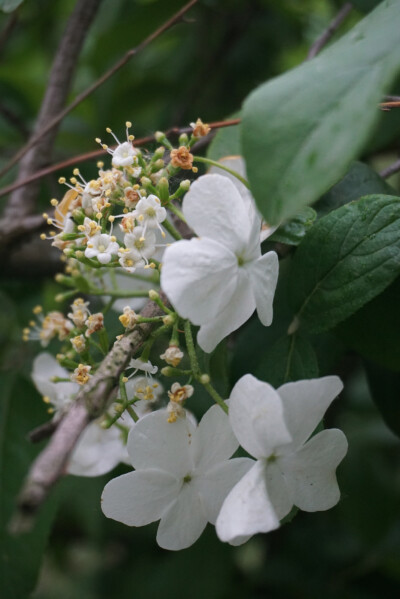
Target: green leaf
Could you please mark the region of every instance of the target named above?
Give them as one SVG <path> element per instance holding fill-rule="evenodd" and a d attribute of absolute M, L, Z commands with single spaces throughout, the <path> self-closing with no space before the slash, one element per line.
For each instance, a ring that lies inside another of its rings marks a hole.
<path fill-rule="evenodd" d="M 321 198 L 314 207 L 317 211 L 320 217 L 338 208 L 343 205 L 367 195 L 377 194 L 396 195 L 395 190 L 371 168 L 362 162 L 354 162 L 349 169 L 345 176 L 326 193 Z"/>
<path fill-rule="evenodd" d="M 289 245 L 298 245 L 302 240 L 315 221 L 317 214 L 313 208 L 306 207 L 303 211 L 277 229 L 273 235 L 269 239 L 269 241 L 277 242 Z"/>
<path fill-rule="evenodd" d="M 400 61 L 397 51 L 399 35 L 400 3 L 395 0 L 386 0 L 346 35 L 315 58 L 281 76 L 266 83 L 254 91 L 244 103 L 242 130 L 243 150 L 252 191 L 259 209 L 269 224 L 276 224 L 295 214 L 304 206 L 313 203 L 343 175 L 351 162 L 361 151 L 368 139 L 370 133 L 380 115 L 376 106 L 400 68 Z"/>
<path fill-rule="evenodd" d="M 291 304 L 301 325 L 314 332 L 329 329 L 355 312 L 386 288 L 397 276 L 400 270 L 400 199 L 396 197 L 372 195 L 339 208 L 321 219 L 314 225 L 298 248 L 292 262 L 288 290 Z"/>
<path fill-rule="evenodd" d="M 370 11 L 376 7 L 381 1 L 382 0 L 351 0 L 351 4 L 358 10 L 362 12 L 366 13 Z"/>
<path fill-rule="evenodd" d="M 365 365 L 368 382 L 373 399 L 383 418 L 390 430 L 400 437 L 400 374 L 390 372 L 380 366 L 366 362 Z"/>
<path fill-rule="evenodd" d="M 310 343 L 305 337 L 295 332 L 295 334 L 282 337 L 267 350 L 262 357 L 256 374 L 260 379 L 270 383 L 275 388 L 287 382 L 318 377 L 318 365 L 315 353 Z"/>
<path fill-rule="evenodd" d="M 209 146 L 207 152 L 207 157 L 213 160 L 218 160 L 223 157 L 237 155 L 242 155 L 241 140 L 240 141 L 241 131 L 241 124 L 230 126 L 219 129 Z M 228 119 L 233 119 L 240 118 L 240 113 L 236 113 L 228 117 Z"/>
<path fill-rule="evenodd" d="M 0 0 L 0 9 L 4 11 L 2 12 L 9 13 L 15 10 L 24 0 Z"/>
<path fill-rule="evenodd" d="M 1 409 L 0 449 L 0 576 L 3 599 L 25 599 L 34 588 L 50 528 L 54 516 L 57 499 L 53 496 L 42 509 L 32 532 L 16 536 L 8 533 L 8 527 L 15 505 L 16 496 L 19 492 L 29 466 L 39 449 L 31 444 L 26 438 L 26 434 L 45 419 L 43 405 L 31 386 L 17 375 L 1 375 L 0 382 L 2 393 Z"/>
<path fill-rule="evenodd" d="M 346 345 L 363 356 L 390 370 L 400 371 L 400 345 L 399 341 L 400 321 L 400 278 L 398 278 L 379 295 L 369 302 L 349 318 L 339 324 L 335 331 Z"/>

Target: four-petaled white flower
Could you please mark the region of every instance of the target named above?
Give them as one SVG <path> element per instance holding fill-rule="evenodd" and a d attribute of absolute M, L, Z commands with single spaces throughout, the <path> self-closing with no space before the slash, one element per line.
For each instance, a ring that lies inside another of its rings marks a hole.
<path fill-rule="evenodd" d="M 189 225 L 200 238 L 178 241 L 166 249 L 161 274 L 161 286 L 180 315 L 200 326 L 197 341 L 204 351 L 211 352 L 221 340 L 244 323 L 252 314 L 256 308 L 261 322 L 266 326 L 271 324 L 273 312 L 272 305 L 278 274 L 278 257 L 274 251 L 261 255 L 260 242 L 260 220 L 254 211 L 249 210 L 248 202 L 243 199 L 235 186 L 226 176 L 216 175 L 203 175 L 192 185 L 183 202 L 183 212 Z"/>
<path fill-rule="evenodd" d="M 126 447 L 121 436 L 121 432 L 115 425 L 108 429 L 101 428 L 101 418 L 89 424 L 82 434 L 69 459 L 66 469 L 68 473 L 79 476 L 86 476 L 90 477 L 102 475 L 110 471 L 120 462 L 127 462 L 128 456 Z M 46 400 L 54 406 L 56 418 L 68 409 L 80 387 L 76 382 L 52 382 L 51 380 L 54 376 L 65 379 L 69 377 L 68 371 L 58 364 L 54 357 L 47 353 L 40 353 L 34 361 L 32 378 L 38 391 L 45 396 Z M 129 427 L 134 424 L 130 417 L 124 416 L 123 424 Z"/>
<path fill-rule="evenodd" d="M 85 252 L 85 256 L 88 258 L 94 258 L 96 257 L 101 264 L 108 264 L 111 260 L 113 255 L 117 254 L 119 249 L 119 245 L 115 240 L 115 238 L 107 234 L 95 234 L 90 240 L 87 245 Z"/>
<path fill-rule="evenodd" d="M 179 550 L 190 546 L 198 539 L 208 522 L 214 523 L 224 499 L 230 490 L 251 466 L 252 461 L 247 458 L 229 459 L 238 445 L 230 427 L 228 417 L 219 406 L 213 406 L 203 417 L 197 429 L 190 418 L 182 418 L 171 424 L 167 422 L 166 410 L 162 410 L 149 414 L 138 421 L 129 434 L 128 449 L 132 464 L 136 470 L 112 480 L 105 487 L 102 498 L 102 508 L 105 515 L 130 526 L 141 526 L 161 519 L 157 535 L 157 542 L 161 547 L 172 550 Z"/>
<path fill-rule="evenodd" d="M 253 466 L 232 490 L 225 500 L 216 523 L 217 533 L 221 540 L 237 545 L 247 541 L 254 533 L 271 531 L 279 526 L 279 521 L 286 516 L 294 505 L 305 511 L 311 512 L 330 509 L 339 501 L 340 493 L 334 471 L 347 452 L 347 440 L 342 431 L 335 429 L 323 430 L 308 440 L 333 400 L 340 392 L 343 386 L 339 378 L 334 376 L 288 383 L 275 390 L 267 383 L 261 382 L 251 375 L 245 375 L 235 385 L 229 401 L 229 419 L 234 432 L 243 448 L 257 459 Z"/>

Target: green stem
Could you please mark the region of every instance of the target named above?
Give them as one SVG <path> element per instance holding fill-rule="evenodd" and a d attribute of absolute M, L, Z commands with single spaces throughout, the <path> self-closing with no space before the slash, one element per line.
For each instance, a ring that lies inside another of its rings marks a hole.
<path fill-rule="evenodd" d="M 192 332 L 191 324 L 189 320 L 185 320 L 184 325 L 184 329 L 187 349 L 193 373 L 196 378 L 201 374 L 197 358 Z"/>
<path fill-rule="evenodd" d="M 211 384 L 212 383 L 202 383 L 204 387 L 209 394 L 214 400 L 223 410 L 227 415 L 228 413 L 228 407 L 221 396 L 219 394 Z"/>
<path fill-rule="evenodd" d="M 139 419 L 139 417 L 132 407 L 131 405 L 127 405 L 125 409 L 127 411 L 134 421 L 135 422 L 137 422 Z"/>
<path fill-rule="evenodd" d="M 159 281 L 159 274 L 157 270 L 152 271 L 152 276 L 148 276 L 140 274 L 134 273 L 130 273 L 124 270 L 122 270 L 115 273 L 119 276 L 123 276 L 139 280 L 146 282 L 154 283 L 158 283 Z"/>
<path fill-rule="evenodd" d="M 192 159 L 196 162 L 200 162 L 202 163 L 209 164 L 212 166 L 214 166 L 226 171 L 235 177 L 240 181 L 249 189 L 250 189 L 249 183 L 235 171 L 223 165 L 219 162 L 207 158 L 196 156 Z"/>
<path fill-rule="evenodd" d="M 178 241 L 182 239 L 182 237 L 175 227 L 167 220 L 164 220 L 162 224 L 164 228 L 168 231 L 173 238 Z"/>
<path fill-rule="evenodd" d="M 88 292 L 89 295 L 102 296 L 109 296 L 113 298 L 123 298 L 144 297 L 148 297 L 148 290 L 136 290 L 128 291 L 120 290 L 100 289 L 91 287 Z"/>
<path fill-rule="evenodd" d="M 167 208 L 174 214 L 184 222 L 186 223 L 187 222 L 186 219 L 180 209 L 175 206 L 172 202 L 171 202 L 167 204 Z"/>

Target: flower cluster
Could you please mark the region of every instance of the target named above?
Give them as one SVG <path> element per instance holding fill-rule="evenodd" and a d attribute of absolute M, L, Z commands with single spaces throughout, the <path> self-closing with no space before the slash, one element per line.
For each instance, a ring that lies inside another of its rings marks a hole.
<path fill-rule="evenodd" d="M 207 369 L 207 359 L 199 360 L 197 346 L 207 354 L 255 313 L 265 327 L 273 321 L 273 303 L 280 265 L 275 251 L 263 251 L 261 243 L 273 232 L 258 213 L 247 183 L 243 159 L 236 157 L 225 158 L 192 182 L 178 177 L 197 172 L 196 161 L 208 162 L 194 154 L 194 143 L 211 129 L 199 119 L 192 126 L 191 136 L 181 135 L 175 148 L 161 131 L 155 134 L 158 146 L 152 154 L 135 147 L 130 122 L 126 122 L 126 141 L 122 142 L 107 128 L 117 144 L 114 148 L 96 139 L 113 158 L 110 170 L 99 163 L 98 177 L 87 182 L 77 168 L 70 179 L 60 178 L 69 188 L 62 201 L 52 200 L 54 216 L 44 215 L 48 223 L 59 229 L 48 236 L 62 252 L 66 270 L 55 278 L 68 289 L 55 298 L 61 302 L 76 295 L 66 314 L 52 310 L 45 315 L 39 306 L 34 309 L 35 318 L 24 331 L 24 339 L 38 339 L 45 348 L 50 342 L 60 344 L 56 359 L 44 352 L 35 359 L 32 378 L 56 422 L 63 418 L 78 394 L 85 394 L 85 386 L 94 384 L 105 355 L 117 392 L 114 403 L 86 428 L 68 462 L 68 473 L 93 477 L 108 472 L 121 462 L 135 469 L 109 482 L 103 491 L 102 506 L 105 515 L 133 527 L 160 520 L 156 541 L 164 548 L 175 550 L 191 546 L 210 522 L 221 540 L 237 546 L 255 534 L 275 529 L 294 506 L 306 511 L 327 510 L 340 500 L 335 470 L 347 451 L 346 437 L 336 429 L 314 432 L 330 404 L 343 387 L 336 376 L 287 383 L 277 389 L 247 374 L 235 384 L 229 399 L 220 396 Z M 114 344 L 136 332 L 141 330 L 140 350 L 113 363 Z M 198 424 L 191 411 L 200 385 L 217 404 L 208 409 Z M 152 300 L 154 309 L 139 312 L 146 300 Z M 247 457 L 232 457 L 238 449 Z M 160 377 L 173 379 L 168 385 Z M 193 327 L 199 327 L 195 340 Z"/>

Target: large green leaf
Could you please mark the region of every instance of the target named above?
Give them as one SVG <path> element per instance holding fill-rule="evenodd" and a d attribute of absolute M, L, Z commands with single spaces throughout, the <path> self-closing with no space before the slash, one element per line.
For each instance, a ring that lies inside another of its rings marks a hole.
<path fill-rule="evenodd" d="M 292 335 L 286 335 L 282 337 L 267 350 L 262 357 L 256 374 L 262 380 L 269 382 L 272 386 L 277 387 L 287 382 L 305 379 L 314 378 L 318 376 L 318 365 L 315 353 L 309 341 L 304 337 L 296 333 Z"/>
<path fill-rule="evenodd" d="M 320 217 L 343 205 L 367 195 L 377 194 L 396 195 L 395 191 L 385 180 L 380 177 L 378 173 L 362 162 L 354 162 L 349 169 L 345 176 L 326 193 L 320 199 L 315 206 Z"/>
<path fill-rule="evenodd" d="M 249 181 L 259 209 L 270 224 L 275 224 L 295 214 L 305 205 L 313 203 L 343 175 L 351 162 L 361 151 L 379 115 L 377 104 L 400 68 L 400 60 L 397 50 L 399 42 L 400 3 L 396 0 L 386 0 L 346 35 L 314 59 L 261 86 L 250 95 L 244 104 L 242 128 L 243 147 Z"/>
<path fill-rule="evenodd" d="M 386 288 L 397 276 L 400 271 L 400 199 L 396 197 L 372 195 L 346 205 L 332 212 L 318 221 L 312 228 L 300 245 L 292 262 L 289 283 L 289 297 L 297 319 L 311 331 L 316 332 L 330 328 L 356 311 Z"/>

